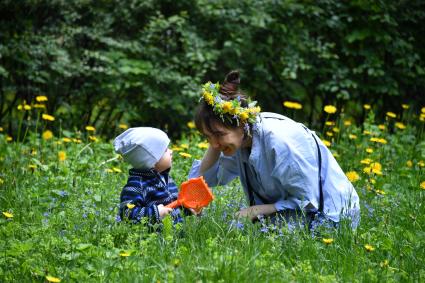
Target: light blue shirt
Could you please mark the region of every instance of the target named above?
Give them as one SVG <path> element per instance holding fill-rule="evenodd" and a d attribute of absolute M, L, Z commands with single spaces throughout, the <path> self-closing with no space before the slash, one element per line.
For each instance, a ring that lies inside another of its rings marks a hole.
<path fill-rule="evenodd" d="M 209 186 L 224 185 L 239 176 L 246 196 L 248 197 L 248 181 L 254 192 L 254 204 L 274 204 L 277 210 L 294 209 L 308 211 L 317 211 L 319 207 L 320 196 L 319 189 L 318 149 L 312 133 L 316 139 L 320 148 L 322 162 L 321 167 L 321 177 L 324 201 L 324 207 L 323 211 L 332 221 L 339 222 L 341 215 L 352 216 L 359 215 L 360 207 L 357 193 L 329 150 L 317 136 L 303 125 L 279 114 L 263 112 L 257 117 L 257 122 L 253 125 L 251 149 L 241 148 L 232 156 L 225 156 L 221 154 L 217 162 L 204 173 L 204 177 Z M 198 177 L 201 161 L 195 159 L 188 178 Z"/>

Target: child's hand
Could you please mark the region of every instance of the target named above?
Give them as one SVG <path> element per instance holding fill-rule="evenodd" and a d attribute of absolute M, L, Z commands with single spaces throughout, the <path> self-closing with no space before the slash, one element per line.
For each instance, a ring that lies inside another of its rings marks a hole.
<path fill-rule="evenodd" d="M 170 213 L 170 212 L 174 209 L 166 207 L 162 204 L 161 204 L 157 206 L 159 214 L 161 219 L 163 218 Z"/>

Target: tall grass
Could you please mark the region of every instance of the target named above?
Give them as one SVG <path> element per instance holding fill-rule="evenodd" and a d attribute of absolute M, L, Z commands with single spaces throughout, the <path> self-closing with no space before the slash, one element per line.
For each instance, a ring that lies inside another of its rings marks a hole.
<path fill-rule="evenodd" d="M 116 217 L 120 191 L 126 180 L 128 167 L 114 154 L 111 142 L 99 140 L 92 142 L 85 133 L 78 136 L 66 131 L 61 133 L 65 140 L 57 138 L 43 139 L 40 133 L 30 129 L 26 142 L 6 141 L 6 136 L 0 133 L 0 214 L 0 282 L 40 282 L 52 279 L 75 282 L 282 282 L 290 281 L 312 282 L 376 282 L 421 281 L 425 279 L 425 232 L 425 188 L 424 163 L 425 143 L 422 136 L 421 124 L 409 124 L 415 117 L 405 121 L 406 128 L 395 127 L 395 121 L 390 119 L 383 125 L 377 125 L 372 114 L 364 125 L 351 125 L 346 121 L 336 121 L 337 129 L 331 123 L 321 132 L 322 138 L 331 141 L 330 147 L 345 171 L 357 172 L 358 178 L 352 179 L 361 199 L 362 219 L 358 229 L 353 231 L 345 225 L 336 230 L 324 230 L 313 236 L 307 230 L 301 229 L 292 231 L 285 227 L 270 226 L 261 222 L 254 224 L 234 219 L 234 213 L 247 204 L 238 181 L 213 189 L 216 199 L 204 212 L 201 217 L 186 217 L 185 222 L 174 227 L 165 219 L 162 232 L 149 232 L 145 226 L 117 222 Z M 185 180 L 193 159 L 201 157 L 204 145 L 198 135 L 192 131 L 174 144 L 172 175 L 178 184 Z M 58 157 L 59 152 L 66 152 L 66 158 L 61 161 Z M 385 139 L 380 141 L 370 141 L 373 137 Z"/>

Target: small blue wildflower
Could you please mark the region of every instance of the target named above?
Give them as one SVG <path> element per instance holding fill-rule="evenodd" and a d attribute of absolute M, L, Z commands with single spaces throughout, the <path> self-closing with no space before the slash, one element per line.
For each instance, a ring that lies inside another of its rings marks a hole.
<path fill-rule="evenodd" d="M 68 195 L 69 194 L 65 191 L 59 191 L 58 194 L 62 197 L 64 197 Z"/>
<path fill-rule="evenodd" d="M 117 215 L 115 218 L 115 221 L 118 223 L 122 221 L 121 217 L 119 216 L 121 215 Z"/>
<path fill-rule="evenodd" d="M 213 89 L 215 88 L 215 84 L 211 83 L 210 84 L 210 88 Z"/>
<path fill-rule="evenodd" d="M 85 212 L 82 216 L 83 218 L 87 218 L 87 214 Z"/>
<path fill-rule="evenodd" d="M 241 100 L 240 96 L 237 96 L 237 101 L 240 102 Z"/>
<path fill-rule="evenodd" d="M 244 228 L 244 224 L 241 222 L 237 220 L 233 220 L 230 222 L 230 226 L 240 230 L 243 230 Z"/>
<path fill-rule="evenodd" d="M 51 214 L 48 212 L 44 212 L 43 215 L 45 217 L 47 217 Z"/>
<path fill-rule="evenodd" d="M 268 233 L 269 230 L 267 226 L 264 226 L 259 230 L 264 233 Z"/>

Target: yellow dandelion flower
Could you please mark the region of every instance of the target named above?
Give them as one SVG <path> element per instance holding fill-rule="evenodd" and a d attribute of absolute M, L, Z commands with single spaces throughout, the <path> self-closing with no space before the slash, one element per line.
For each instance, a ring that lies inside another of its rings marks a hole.
<path fill-rule="evenodd" d="M 192 121 L 191 121 L 187 123 L 188 128 L 193 129 L 196 127 L 195 123 Z"/>
<path fill-rule="evenodd" d="M 384 195 L 387 193 L 385 191 L 381 190 L 377 189 L 379 190 L 375 190 L 375 193 L 379 195 Z"/>
<path fill-rule="evenodd" d="M 425 122 L 425 114 L 423 113 L 422 113 L 419 118 L 420 121 Z"/>
<path fill-rule="evenodd" d="M 284 103 L 283 101 L 283 106 L 290 109 L 294 109 L 297 110 L 302 109 L 302 105 L 301 104 L 297 102 L 285 101 Z"/>
<path fill-rule="evenodd" d="M 344 122 L 344 126 L 348 126 L 352 125 L 352 121 L 350 120 L 345 120 Z"/>
<path fill-rule="evenodd" d="M 191 158 L 192 156 L 193 155 L 184 152 L 180 152 L 179 155 L 185 158 Z"/>
<path fill-rule="evenodd" d="M 371 177 L 369 181 L 371 182 L 369 183 L 375 184 L 376 182 L 376 180 L 372 178 Z"/>
<path fill-rule="evenodd" d="M 5 217 L 8 218 L 13 218 L 13 214 L 8 212 L 2 212 Z"/>
<path fill-rule="evenodd" d="M 227 101 L 222 104 L 222 108 L 224 113 L 229 113 L 232 108 L 234 108 L 231 106 L 233 106 L 231 102 L 229 101 Z"/>
<path fill-rule="evenodd" d="M 363 107 L 365 110 L 370 110 L 371 109 L 371 105 L 369 104 L 364 104 Z"/>
<path fill-rule="evenodd" d="M 104 170 L 108 173 L 113 173 L 114 171 L 112 169 L 108 168 Z"/>
<path fill-rule="evenodd" d="M 23 110 L 23 105 L 18 105 L 17 108 L 19 110 Z"/>
<path fill-rule="evenodd" d="M 380 263 L 380 266 L 383 268 L 388 267 L 389 263 L 389 261 L 388 260 L 384 260 L 384 261 Z"/>
<path fill-rule="evenodd" d="M 48 98 L 45 96 L 36 96 L 36 101 L 39 102 L 44 102 L 48 101 Z"/>
<path fill-rule="evenodd" d="M 89 140 L 95 142 L 99 141 L 97 140 L 99 139 L 95 136 L 89 136 Z"/>
<path fill-rule="evenodd" d="M 240 112 L 239 108 L 233 108 L 230 110 L 230 114 L 233 115 L 238 115 Z"/>
<path fill-rule="evenodd" d="M 0 132 L 3 132 L 4 131 L 3 127 L 0 127 Z"/>
<path fill-rule="evenodd" d="M 69 138 L 65 137 L 61 139 L 63 140 L 62 141 L 66 143 L 69 143 L 73 141 Z"/>
<path fill-rule="evenodd" d="M 65 161 L 67 157 L 66 152 L 64 151 L 59 151 L 58 153 L 58 157 L 59 161 Z"/>
<path fill-rule="evenodd" d="M 322 142 L 323 142 L 325 146 L 330 147 L 331 146 L 331 142 L 327 140 L 322 140 Z"/>
<path fill-rule="evenodd" d="M 396 118 L 397 116 L 395 113 L 391 112 L 387 112 L 386 115 L 387 117 L 392 118 Z"/>
<path fill-rule="evenodd" d="M 91 126 L 87 126 L 85 127 L 86 131 L 93 132 L 96 130 L 95 127 Z"/>
<path fill-rule="evenodd" d="M 425 167 L 425 165 L 424 161 L 420 160 L 422 161 L 420 161 L 417 163 L 419 167 Z"/>
<path fill-rule="evenodd" d="M 346 173 L 346 175 L 350 182 L 355 182 L 359 180 L 360 178 L 361 177 L 357 174 L 358 173 L 354 171 L 350 171 Z"/>
<path fill-rule="evenodd" d="M 37 109 L 44 109 L 47 107 L 43 104 L 34 104 L 33 107 Z"/>
<path fill-rule="evenodd" d="M 82 140 L 77 138 L 74 138 L 73 141 L 75 143 L 82 143 Z"/>
<path fill-rule="evenodd" d="M 353 134 L 349 134 L 349 139 L 353 139 L 351 140 L 357 139 L 357 136 Z"/>
<path fill-rule="evenodd" d="M 118 128 L 119 126 L 119 128 L 124 130 L 128 129 L 129 126 L 125 124 L 119 124 Z"/>
<path fill-rule="evenodd" d="M 56 277 L 51 276 L 47 276 L 45 277 L 48 282 L 51 282 L 56 283 L 61 282 L 61 279 Z"/>
<path fill-rule="evenodd" d="M 339 133 L 340 131 L 341 130 L 337 127 L 334 127 L 333 129 L 332 127 L 332 131 L 336 133 Z"/>
<path fill-rule="evenodd" d="M 246 111 L 245 111 L 241 113 L 240 114 L 239 118 L 240 117 L 242 121 L 246 121 L 249 117 L 249 113 Z"/>
<path fill-rule="evenodd" d="M 38 167 L 37 166 L 33 164 L 31 164 L 27 166 L 29 167 L 27 168 L 34 170 Z"/>
<path fill-rule="evenodd" d="M 207 149 L 209 146 L 209 144 L 204 142 L 202 142 L 197 145 L 197 146 L 202 149 Z"/>
<path fill-rule="evenodd" d="M 366 152 L 368 153 L 372 153 L 375 151 L 371 148 L 366 148 Z"/>
<path fill-rule="evenodd" d="M 42 133 L 42 137 L 44 140 L 48 140 L 52 138 L 53 138 L 53 133 L 49 130 L 47 130 Z"/>
<path fill-rule="evenodd" d="M 133 204 L 129 203 L 126 205 L 129 209 L 132 209 L 136 206 Z"/>
<path fill-rule="evenodd" d="M 425 190 L 425 181 L 424 181 L 420 183 L 420 188 Z"/>
<path fill-rule="evenodd" d="M 174 146 L 170 149 L 173 151 L 182 151 L 183 149 L 183 148 L 176 146 Z"/>
<path fill-rule="evenodd" d="M 384 124 L 380 124 L 379 126 L 378 124 L 378 128 L 383 131 L 387 128 L 386 127 Z"/>
<path fill-rule="evenodd" d="M 328 131 L 326 133 L 327 136 L 332 137 L 333 135 L 333 133 Z"/>
<path fill-rule="evenodd" d="M 187 144 L 181 144 L 180 147 L 184 149 L 188 149 L 189 147 L 189 145 Z"/>
<path fill-rule="evenodd" d="M 335 158 L 339 158 L 341 156 L 337 153 L 339 152 L 332 152 L 332 154 Z"/>
<path fill-rule="evenodd" d="M 131 254 L 127 252 L 121 252 L 118 254 L 122 257 L 129 257 Z"/>
<path fill-rule="evenodd" d="M 116 167 L 114 167 L 112 168 L 113 172 L 120 173 L 122 172 L 122 170 Z"/>
<path fill-rule="evenodd" d="M 413 168 L 413 162 L 410 160 L 409 159 L 406 163 L 407 167 L 411 168 L 412 166 Z"/>
<path fill-rule="evenodd" d="M 7 142 L 9 142 L 13 140 L 14 139 L 10 136 L 7 136 L 6 139 Z"/>
<path fill-rule="evenodd" d="M 409 109 L 409 105 L 406 104 L 402 104 L 402 108 L 405 109 Z"/>
<path fill-rule="evenodd" d="M 396 127 L 402 130 L 403 130 L 407 127 L 401 122 L 396 122 L 395 125 Z"/>
<path fill-rule="evenodd" d="M 213 95 L 209 92 L 204 92 L 204 95 L 203 93 L 204 98 L 207 103 L 207 104 L 212 105 L 213 105 L 214 101 L 214 99 Z"/>
<path fill-rule="evenodd" d="M 380 138 L 376 141 L 379 143 L 383 144 L 387 144 L 387 140 L 383 139 L 385 138 Z"/>
<path fill-rule="evenodd" d="M 4 181 L 1 177 L 0 179 L 0 184 L 1 186 L 4 182 Z"/>
<path fill-rule="evenodd" d="M 323 243 L 329 245 L 333 243 L 334 241 L 334 239 L 330 238 L 323 238 L 322 241 Z"/>
<path fill-rule="evenodd" d="M 373 133 L 369 132 L 371 131 L 365 130 L 363 132 L 364 135 L 370 135 Z"/>
<path fill-rule="evenodd" d="M 31 110 L 31 106 L 29 105 L 24 105 L 24 110 L 28 110 L 26 111 Z"/>
<path fill-rule="evenodd" d="M 337 110 L 337 108 L 335 106 L 331 105 L 327 105 L 324 107 L 324 111 L 329 114 L 332 114 L 336 112 Z"/>
<path fill-rule="evenodd" d="M 366 251 L 370 252 L 375 250 L 375 248 L 371 245 L 367 244 L 363 247 L 367 250 Z"/>
<path fill-rule="evenodd" d="M 333 121 L 326 121 L 325 124 L 327 126 L 334 126 L 335 124 L 335 122 Z"/>
<path fill-rule="evenodd" d="M 51 115 L 47 114 L 42 114 L 42 119 L 49 121 L 54 121 L 55 119 L 55 117 Z"/>

